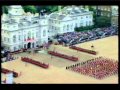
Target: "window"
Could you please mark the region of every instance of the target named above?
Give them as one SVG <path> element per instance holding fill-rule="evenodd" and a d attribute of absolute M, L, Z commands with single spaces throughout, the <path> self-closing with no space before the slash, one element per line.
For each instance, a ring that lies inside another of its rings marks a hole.
<path fill-rule="evenodd" d="M 19 40 L 21 40 L 21 36 L 19 34 Z"/>
<path fill-rule="evenodd" d="M 34 43 L 32 43 L 32 48 L 34 48 Z"/>
<path fill-rule="evenodd" d="M 39 42 L 37 40 L 36 45 L 39 45 Z"/>
<path fill-rule="evenodd" d="M 16 36 L 14 34 L 13 39 L 14 44 L 16 41 Z"/>
<path fill-rule="evenodd" d="M 16 47 L 14 47 L 14 51 L 16 51 Z"/>
<path fill-rule="evenodd" d="M 64 31 L 66 28 L 65 24 L 63 27 Z"/>
<path fill-rule="evenodd" d="M 76 22 L 76 26 L 77 28 L 77 24 Z"/>
<path fill-rule="evenodd" d="M 21 45 L 19 45 L 19 49 L 21 49 Z"/>
<path fill-rule="evenodd" d="M 89 25 L 92 25 L 92 21 L 89 21 Z"/>
<path fill-rule="evenodd" d="M 69 25 L 67 25 L 67 31 L 69 31 Z"/>
<path fill-rule="evenodd" d="M 8 37 L 8 41 L 9 43 L 9 39 Z"/>
<path fill-rule="evenodd" d="M 110 14 L 106 15 L 109 17 L 110 17 Z"/>
<path fill-rule="evenodd" d="M 89 17 L 90 18 L 92 18 L 91 14 Z"/>
<path fill-rule="evenodd" d="M 32 33 L 32 39 L 34 39 L 34 33 Z"/>
<path fill-rule="evenodd" d="M 43 31 L 43 36 L 46 36 L 46 30 Z"/>
<path fill-rule="evenodd" d="M 6 37 L 4 37 L 4 41 L 6 41 Z"/>
<path fill-rule="evenodd" d="M 86 27 L 88 25 L 86 20 Z"/>
<path fill-rule="evenodd" d="M 71 24 L 71 29 L 72 31 L 73 24 Z"/>
<path fill-rule="evenodd" d="M 26 35 L 24 35 L 24 42 L 26 38 Z"/>
<path fill-rule="evenodd" d="M 10 48 L 11 47 L 8 47 L 8 51 Z"/>
<path fill-rule="evenodd" d="M 83 26 L 83 23 L 80 23 L 81 26 Z"/>
<path fill-rule="evenodd" d="M 26 44 L 24 44 L 24 48 L 26 48 Z"/>
<path fill-rule="evenodd" d="M 40 36 L 39 35 L 38 31 L 37 33 L 36 31 L 36 37 Z"/>
<path fill-rule="evenodd" d="M 28 32 L 28 39 L 32 38 L 31 37 L 31 32 Z"/>
<path fill-rule="evenodd" d="M 45 24 L 45 21 L 42 22 Z"/>
<path fill-rule="evenodd" d="M 52 29 L 54 29 L 54 26 L 52 26 Z"/>

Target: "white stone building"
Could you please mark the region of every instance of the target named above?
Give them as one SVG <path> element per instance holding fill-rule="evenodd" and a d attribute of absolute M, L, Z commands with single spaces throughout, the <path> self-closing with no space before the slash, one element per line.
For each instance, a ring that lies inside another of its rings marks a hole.
<path fill-rule="evenodd" d="M 48 42 L 48 20 L 46 16 L 39 17 L 35 17 L 32 15 L 27 16 L 25 15 L 24 14 L 23 8 L 20 6 L 10 6 L 10 8 L 8 12 L 8 13 L 7 17 L 5 14 L 2 18 L 2 42 L 6 49 L 10 50 L 11 51 L 21 50 L 19 49 L 23 48 L 33 48 L 37 46 L 35 45 L 40 45 L 44 43 L 44 42 Z"/>
<path fill-rule="evenodd" d="M 16 6 L 14 5 L 9 7 L 8 14 L 6 15 L 2 15 L 2 22 L 1 20 L 2 26 L 2 43 L 5 47 L 7 49 L 11 51 L 14 51 L 19 50 L 22 48 L 33 48 L 37 46 L 37 45 L 41 45 L 48 41 L 48 39 L 57 34 L 60 34 L 68 32 L 74 32 L 75 27 L 88 26 L 93 25 L 93 14 L 92 12 L 82 8 L 75 6 L 70 7 L 70 6 L 63 8 L 63 9 L 56 12 L 49 14 L 51 15 L 47 15 L 41 16 L 42 15 L 36 16 L 32 14 L 27 16 L 24 11 L 22 7 L 23 6 L 18 5 Z"/>
<path fill-rule="evenodd" d="M 93 25 L 93 12 L 89 11 L 88 8 L 85 9 L 81 7 L 73 6 L 68 6 L 64 8 L 63 9 L 56 12 L 50 14 L 49 17 L 49 33 L 52 33 L 48 35 L 51 35 L 60 34 L 68 32 L 73 32 L 76 26 L 77 27 L 82 27 L 89 26 Z"/>

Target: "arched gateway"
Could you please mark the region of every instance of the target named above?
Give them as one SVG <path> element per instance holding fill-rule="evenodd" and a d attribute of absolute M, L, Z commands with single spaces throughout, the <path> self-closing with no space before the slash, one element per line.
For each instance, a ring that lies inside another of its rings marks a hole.
<path fill-rule="evenodd" d="M 27 45 L 28 50 L 30 47 L 31 49 L 31 45 L 30 41 Z"/>

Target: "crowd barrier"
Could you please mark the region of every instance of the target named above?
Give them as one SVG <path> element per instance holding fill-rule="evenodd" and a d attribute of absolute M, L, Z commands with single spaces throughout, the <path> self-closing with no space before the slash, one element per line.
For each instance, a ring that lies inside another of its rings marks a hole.
<path fill-rule="evenodd" d="M 48 51 L 49 54 L 60 57 L 66 59 L 73 61 L 78 61 L 78 58 L 76 57 L 70 56 L 56 52 L 52 51 Z"/>
<path fill-rule="evenodd" d="M 90 50 L 81 48 L 79 47 L 74 46 L 70 46 L 69 48 L 83 52 L 84 52 L 95 55 L 98 53 L 95 51 Z"/>
<path fill-rule="evenodd" d="M 7 74 L 11 72 L 13 73 L 13 77 L 18 77 L 18 73 L 4 68 L 2 68 L 2 73 Z"/>
<path fill-rule="evenodd" d="M 39 66 L 43 68 L 48 68 L 50 66 L 48 65 L 47 64 L 36 61 L 29 58 L 23 57 L 21 57 L 21 60 L 25 62 L 26 62 Z"/>

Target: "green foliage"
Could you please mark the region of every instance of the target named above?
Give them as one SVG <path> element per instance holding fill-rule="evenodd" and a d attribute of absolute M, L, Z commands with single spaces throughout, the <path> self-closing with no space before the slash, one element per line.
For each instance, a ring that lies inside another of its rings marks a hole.
<path fill-rule="evenodd" d="M 2 6 L 2 13 L 8 14 L 8 6 Z"/>
<path fill-rule="evenodd" d="M 77 32 L 84 31 L 91 30 L 95 28 L 94 26 L 87 26 L 85 27 L 81 27 L 75 28 L 76 33 Z"/>
<path fill-rule="evenodd" d="M 31 5 L 26 5 L 28 6 L 23 6 L 24 11 L 26 12 L 37 13 L 37 8 L 35 6 Z"/>
<path fill-rule="evenodd" d="M 49 13 L 53 12 L 58 11 L 58 6 L 54 5 L 56 6 L 36 6 L 37 10 L 37 12 L 39 12 L 44 9 L 48 12 L 51 12 Z M 62 9 L 64 6 L 61 6 Z"/>
<path fill-rule="evenodd" d="M 58 11 L 58 6 L 54 5 L 56 6 L 39 6 L 29 5 L 25 5 L 27 6 L 22 6 L 25 12 L 38 13 L 42 10 L 45 9 L 43 10 L 47 10 L 46 11 L 51 13 L 52 12 Z M 9 6 L 2 6 L 2 13 L 6 13 L 7 15 L 8 11 Z M 61 8 L 64 8 L 66 6 L 61 6 Z"/>
<path fill-rule="evenodd" d="M 111 24 L 111 18 L 110 17 L 102 16 L 98 16 L 100 17 L 96 17 L 96 19 L 95 26 L 98 27 L 109 27 Z"/>

